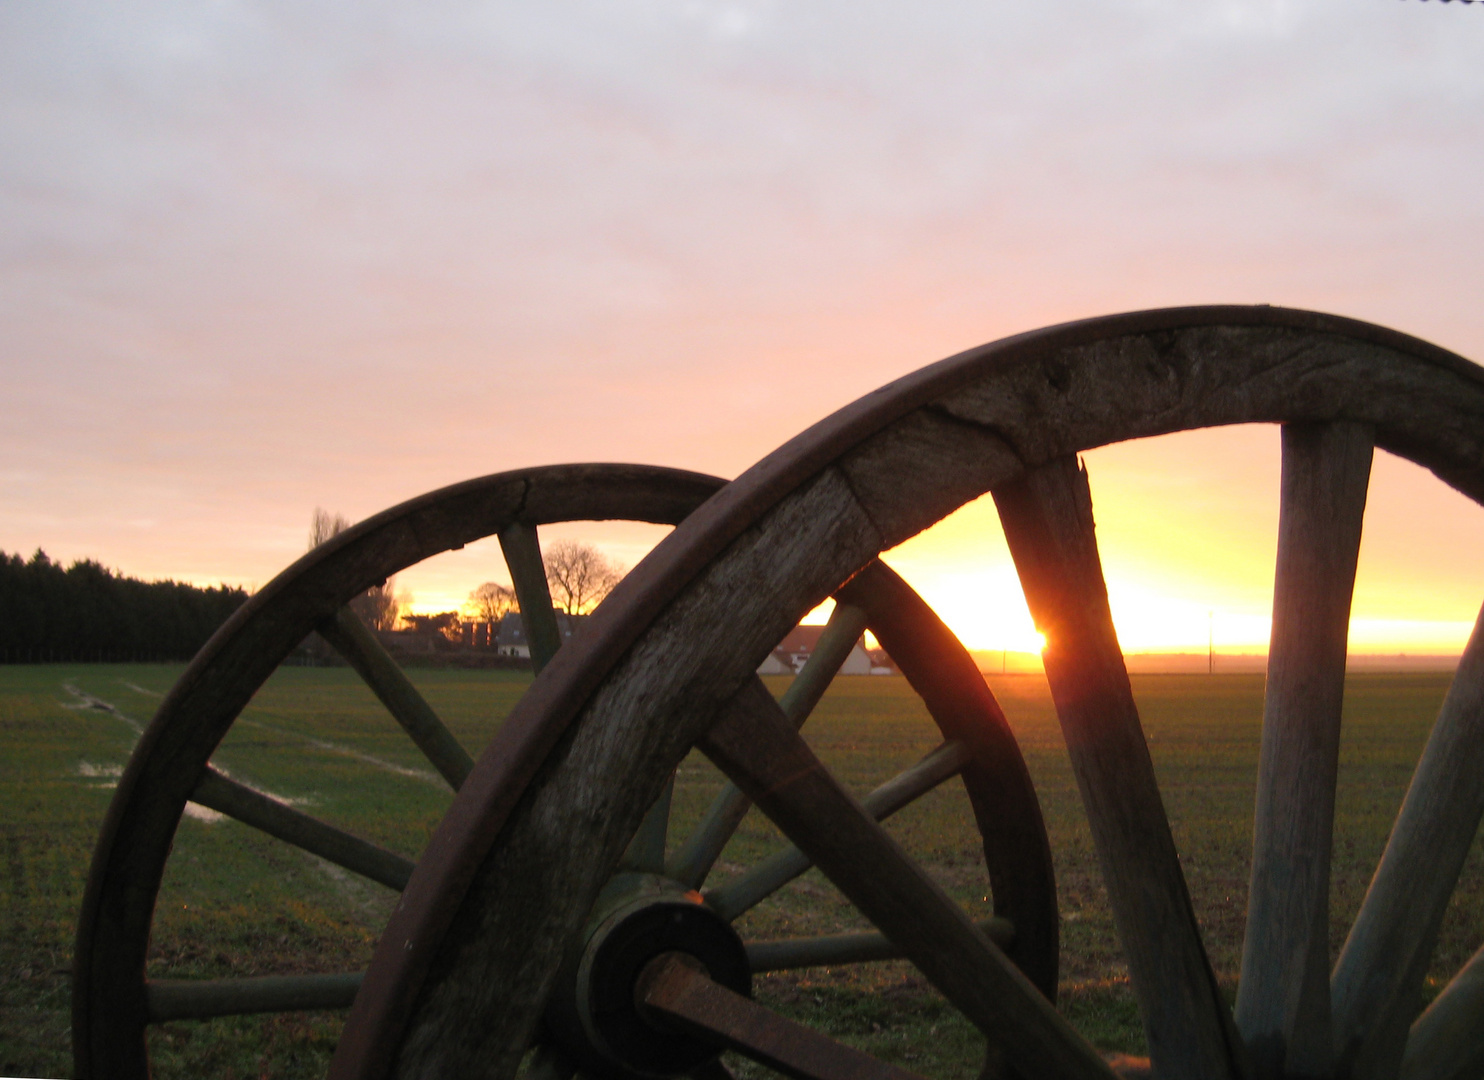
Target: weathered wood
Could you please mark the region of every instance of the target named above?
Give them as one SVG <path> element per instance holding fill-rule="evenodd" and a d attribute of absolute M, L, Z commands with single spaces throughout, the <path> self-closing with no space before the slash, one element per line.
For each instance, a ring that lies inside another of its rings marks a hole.
<path fill-rule="evenodd" d="M 1415 772 L 1381 860 L 1331 979 L 1338 1066 L 1355 1080 L 1381 1080 L 1394 1076 L 1411 1026 L 1420 1010 L 1423 985 L 1444 915 L 1484 813 L 1484 655 L 1484 616 L 1481 612 Z M 1471 1018 L 1472 1030 L 1484 1030 L 1484 1011 Z"/>
<path fill-rule="evenodd" d="M 193 792 L 192 800 L 362 876 L 398 891 L 404 889 L 413 871 L 412 861 L 301 812 L 241 784 L 208 767 Z"/>
<path fill-rule="evenodd" d="M 1484 1071 L 1484 948 L 1480 948 L 1413 1025 L 1400 1068 L 1400 1080 L 1476 1080 Z"/>
<path fill-rule="evenodd" d="M 363 980 L 364 972 L 342 974 L 254 977 L 214 980 L 153 980 L 146 983 L 145 991 L 149 1020 L 153 1023 L 184 1019 L 198 1019 L 259 1013 L 344 1009 L 350 1007 Z"/>
<path fill-rule="evenodd" d="M 1372 433 L 1362 424 L 1338 423 L 1284 426 L 1282 489 L 1272 623 L 1254 825 L 1253 858 L 1241 976 L 1235 1013 L 1258 1077 L 1328 1076 L 1332 1070 L 1333 1042 L 1330 1012 L 1328 905 L 1334 805 L 1350 611 L 1372 455 Z"/>
<path fill-rule="evenodd" d="M 319 632 L 357 672 L 451 787 L 457 791 L 473 766 L 472 759 L 372 633 L 348 606 L 318 626 Z"/>
<path fill-rule="evenodd" d="M 755 667 L 804 613 L 872 558 L 880 541 L 839 474 L 825 473 L 733 542 L 726 558 L 700 570 L 694 598 L 678 599 L 660 611 L 641 642 L 623 633 L 624 647 L 611 658 L 636 677 L 604 681 L 609 661 L 591 652 L 618 647 L 606 626 L 634 616 L 624 597 L 645 596 L 645 563 L 630 573 L 516 705 L 436 831 L 409 889 L 420 893 L 393 913 L 376 953 L 401 953 L 391 971 L 426 964 L 431 977 L 416 998 L 404 991 L 416 978 L 403 972 L 387 982 L 385 1005 L 414 1012 L 399 1046 L 380 1041 L 402 1023 L 366 1027 L 367 1041 L 349 1049 L 342 1038 L 331 1075 L 360 1076 L 395 1052 L 389 1071 L 411 1076 L 512 1075 L 554 977 L 554 961 L 583 920 L 661 784 L 740 689 L 755 684 Z M 583 714 L 569 729 L 548 724 L 553 693 L 568 695 L 582 685 Z M 388 1015 L 369 1006 L 373 971 L 350 1017 Z M 438 916 L 443 930 L 426 933 L 423 915 Z M 744 629 L 737 635 L 717 629 L 732 620 Z M 475 860 L 459 845 L 474 841 Z M 511 779 L 539 781 L 529 789 Z"/>
<path fill-rule="evenodd" d="M 521 619 L 534 670 L 541 672 L 563 642 L 552 605 L 536 529 L 521 522 L 513 522 L 499 532 L 499 539 L 520 607 Z"/>
<path fill-rule="evenodd" d="M 1202 943 L 1111 618 L 1096 541 L 1088 480 L 1075 459 L 1067 457 L 1029 473 L 1023 480 L 995 488 L 994 497 L 1030 610 L 1047 641 L 1043 656 L 1050 687 L 1093 834 L 1116 923 L 1142 1013 L 1154 1069 L 1160 1076 L 1229 1080 L 1244 1074 L 1240 1045 Z"/>
<path fill-rule="evenodd" d="M 1109 1071 L 1096 1051 L 1058 1015 L 1038 990 L 832 777 L 782 715 L 772 697 L 754 691 L 737 697 L 732 707 L 701 741 L 699 746 L 795 842 L 866 917 L 903 950 L 904 955 L 1014 1063 L 1022 1063 L 1039 1077 L 1109 1077 Z"/>
<path fill-rule="evenodd" d="M 789 1020 L 710 980 L 698 963 L 676 952 L 658 957 L 643 972 L 636 995 L 656 1022 L 734 1050 L 796 1080 L 918 1080 L 915 1075 L 890 1065 Z"/>
<path fill-rule="evenodd" d="M 754 973 L 822 966 L 830 966 L 899 959 L 904 956 L 903 950 L 881 933 L 862 932 L 802 938 L 747 942 L 745 946 L 749 964 Z M 1015 930 L 1009 920 L 991 917 L 974 921 L 975 925 L 982 933 L 1003 950 L 1013 942 Z"/>
<path fill-rule="evenodd" d="M 673 774 L 663 786 L 660 797 L 653 803 L 628 847 L 620 863 L 622 869 L 643 873 L 663 874 L 664 870 L 666 844 L 675 780 Z"/>
<path fill-rule="evenodd" d="M 852 605 L 837 603 L 813 653 L 782 695 L 780 706 L 797 728 L 802 726 L 861 637 L 866 627 L 866 612 Z M 700 824 L 669 862 L 666 872 L 672 878 L 693 888 L 699 888 L 752 804 L 733 784 L 728 783 L 712 802 Z"/>
<path fill-rule="evenodd" d="M 964 743 L 955 741 L 941 745 L 917 763 L 880 785 L 861 800 L 862 808 L 878 822 L 885 819 L 959 773 L 970 760 L 970 751 Z M 732 921 L 809 869 L 813 863 L 797 846 L 790 846 L 763 860 L 740 878 L 704 894 L 706 902 L 726 920 Z"/>

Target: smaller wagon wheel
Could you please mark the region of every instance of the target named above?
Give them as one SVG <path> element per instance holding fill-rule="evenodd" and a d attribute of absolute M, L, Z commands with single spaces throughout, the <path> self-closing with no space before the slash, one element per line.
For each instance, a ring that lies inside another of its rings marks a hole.
<path fill-rule="evenodd" d="M 1484 501 L 1484 371 L 1451 353 L 1393 331 L 1333 316 L 1265 307 L 1216 307 L 1134 313 L 1057 326 L 993 343 L 933 365 L 859 400 L 770 455 L 679 526 L 631 575 L 519 706 L 456 800 L 407 889 L 412 902 L 389 923 L 336 1054 L 332 1077 L 513 1076 L 594 903 L 667 776 L 693 745 L 702 748 L 1026 1077 L 1108 1079 L 1109 1067 L 825 771 L 777 708 L 751 691 L 752 666 L 796 619 L 895 546 L 975 497 L 992 492 L 1033 614 L 1047 637 L 1046 670 L 1101 863 L 1157 1076 L 1187 1080 L 1290 1077 L 1465 1080 L 1484 1057 L 1484 949 L 1419 1018 L 1423 980 L 1442 916 L 1484 811 L 1484 632 L 1472 638 L 1335 971 L 1328 971 L 1328 880 L 1349 605 L 1373 446 L 1421 464 L 1475 501 Z M 1113 627 L 1079 452 L 1114 442 L 1201 427 L 1256 422 L 1282 424 L 1284 457 L 1279 549 L 1247 934 L 1236 1014 L 1224 1003 L 1202 941 Z M 778 1020 L 726 1008 L 726 979 L 701 956 L 680 955 L 605 988 L 655 1031 L 704 1031 L 714 1044 L 748 1045 L 760 1059 L 789 1041 Z M 796 1077 L 886 1075 L 890 1069 L 811 1042 L 813 1057 L 789 1066 Z"/>
<path fill-rule="evenodd" d="M 205 980 L 146 980 L 143 969 L 156 894 L 184 803 L 193 800 L 393 889 L 403 889 L 415 869 L 411 861 L 253 791 L 213 768 L 208 760 L 246 704 L 287 653 L 312 630 L 318 630 L 353 667 L 454 791 L 463 786 L 472 766 L 468 753 L 345 604 L 368 587 L 428 556 L 498 533 L 517 592 L 538 670 L 560 652 L 534 527 L 560 521 L 614 518 L 675 524 L 724 484 L 715 478 L 659 468 L 589 465 L 553 467 L 492 476 L 434 492 L 369 519 L 312 551 L 253 597 L 206 646 L 164 701 L 124 773 L 99 840 L 79 925 L 74 984 L 74 1047 L 79 1076 L 147 1076 L 146 1026 L 163 1020 L 349 1006 L 361 985 L 360 973 Z M 997 916 L 986 924 L 1044 993 L 1055 994 L 1058 925 L 1049 849 L 1034 792 L 1008 727 L 966 652 L 905 583 L 879 564 L 846 589 L 812 657 L 783 698 L 782 709 L 801 725 L 866 627 L 876 631 L 921 693 L 948 742 L 866 798 L 874 814 L 885 817 L 960 774 L 987 840 L 985 848 Z M 669 789 L 656 803 L 631 845 L 619 878 L 670 900 L 700 886 L 750 803 L 733 788 L 722 793 L 690 840 L 665 858 Z M 889 958 L 897 951 L 877 934 L 767 942 L 739 954 L 741 980 L 758 971 Z M 808 859 L 787 850 L 706 899 L 723 927 L 810 867 Z M 672 1052 L 695 1054 L 682 1040 Z"/>
<path fill-rule="evenodd" d="M 624 519 L 674 525 L 713 493 L 723 481 L 679 470 L 624 465 L 574 465 L 502 473 L 451 486 L 396 506 L 341 533 L 298 560 L 246 602 L 197 655 L 162 703 L 127 765 L 100 833 L 79 918 L 73 985 L 73 1045 L 78 1076 L 148 1076 L 145 1033 L 149 1024 L 167 1019 L 348 1006 L 360 981 L 360 973 L 173 983 L 146 982 L 145 963 L 156 898 L 185 802 L 195 801 L 387 887 L 401 890 L 413 871 L 411 861 L 258 793 L 211 768 L 210 757 L 251 698 L 294 648 L 315 630 L 322 634 L 361 677 L 454 791 L 462 784 L 473 764 L 466 750 L 346 604 L 370 587 L 427 558 L 497 533 L 526 620 L 533 664 L 543 666 L 560 646 L 535 530 L 540 525 L 573 520 Z"/>

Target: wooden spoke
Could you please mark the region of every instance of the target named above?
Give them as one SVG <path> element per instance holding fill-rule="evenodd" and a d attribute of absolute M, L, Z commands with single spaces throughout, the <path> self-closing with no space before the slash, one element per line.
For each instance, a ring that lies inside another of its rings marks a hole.
<path fill-rule="evenodd" d="M 866 629 L 867 615 L 861 608 L 845 603 L 837 603 L 815 649 L 781 698 L 780 705 L 795 727 L 802 726 Z M 735 785 L 728 784 L 712 803 L 701 823 L 668 864 L 667 875 L 692 888 L 699 888 L 752 804 Z"/>
<path fill-rule="evenodd" d="M 191 795 L 192 800 L 394 890 L 403 891 L 413 871 L 413 863 L 405 858 L 301 812 L 226 777 L 208 766 Z"/>
<path fill-rule="evenodd" d="M 620 865 L 624 869 L 645 873 L 661 874 L 664 870 L 666 841 L 675 781 L 673 774 L 665 783 L 660 795 L 647 813 L 633 839 L 626 850 Z"/>
<path fill-rule="evenodd" d="M 358 673 L 451 787 L 457 791 L 473 766 L 472 759 L 372 633 L 348 606 L 318 626 L 318 631 Z"/>
<path fill-rule="evenodd" d="M 1333 973 L 1332 990 L 1337 1052 L 1341 1069 L 1358 1080 L 1394 1076 L 1411 1026 L 1421 1007 L 1421 991 L 1441 923 L 1484 812 L 1484 714 L 1484 617 L 1481 613 L 1414 775 L 1381 860 Z M 1484 1028 L 1483 1011 L 1470 1018 L 1474 1030 Z"/>
<path fill-rule="evenodd" d="M 1332 1065 L 1328 900 L 1334 803 L 1350 609 L 1372 454 L 1371 430 L 1356 423 L 1284 426 L 1282 492 L 1272 628 L 1255 812 L 1253 862 L 1236 1018 L 1259 1077 L 1329 1075 Z"/>
<path fill-rule="evenodd" d="M 345 1009 L 351 1006 L 363 980 L 364 972 L 340 974 L 256 977 L 214 980 L 151 980 L 144 985 L 148 1020 L 153 1023 L 184 1019 L 198 1019 L 255 1013 Z"/>
<path fill-rule="evenodd" d="M 1473 1080 L 1484 1072 L 1484 949 L 1480 949 L 1413 1025 L 1400 1068 L 1400 1080 Z"/>
<path fill-rule="evenodd" d="M 1040 1077 L 1109 1077 L 1109 1070 L 1095 1050 L 1062 1019 L 1034 986 L 825 770 L 763 687 L 754 682 L 743 691 L 698 745 L 808 855 L 865 916 L 898 945 L 909 959 L 996 1045 L 1004 1048 L 1013 1061 L 1033 1063 Z"/>
<path fill-rule="evenodd" d="M 873 791 L 862 800 L 862 807 L 877 821 L 883 820 L 960 772 L 970 759 L 970 751 L 964 743 L 953 741 L 941 745 L 915 765 L 894 777 Z M 706 902 L 726 919 L 732 921 L 783 886 L 808 870 L 813 863 L 798 847 L 792 846 L 761 862 L 737 881 L 706 893 Z"/>
<path fill-rule="evenodd" d="M 712 981 L 697 962 L 679 953 L 666 953 L 652 961 L 642 974 L 635 994 L 656 1022 L 735 1050 L 796 1080 L 916 1080 L 915 1076 L 793 1022 Z"/>
<path fill-rule="evenodd" d="M 822 966 L 829 966 L 899 959 L 904 956 L 904 952 L 883 934 L 866 932 L 746 943 L 748 961 L 754 973 Z M 1002 949 L 1006 948 L 1014 939 L 1014 926 L 1009 920 L 992 917 L 974 921 L 980 931 Z"/>
<path fill-rule="evenodd" d="M 1060 927 L 1052 855 L 1035 788 L 1009 722 L 970 654 L 931 608 L 900 576 L 878 560 L 861 571 L 836 595 L 874 612 L 871 630 L 924 703 L 945 739 L 960 742 L 971 749 L 971 760 L 960 775 L 982 839 L 982 849 L 992 889 L 993 914 L 1012 920 L 1017 932 L 1007 954 L 1051 1002 L 1057 1000 Z"/>
<path fill-rule="evenodd" d="M 1240 1047 L 1202 944 L 1113 625 L 1094 532 L 1091 499 L 1086 474 L 1070 456 L 1028 473 L 1022 480 L 995 488 L 994 497 L 1033 618 L 1048 639 L 1044 654 L 1046 672 L 1098 852 L 1115 919 L 1141 1008 L 1155 1072 L 1166 1077 L 1229 1079 L 1243 1074 Z"/>
<path fill-rule="evenodd" d="M 552 605 L 536 528 L 517 522 L 507 526 L 498 533 L 499 539 L 516 594 L 533 668 L 539 674 L 561 645 L 561 636 Z"/>

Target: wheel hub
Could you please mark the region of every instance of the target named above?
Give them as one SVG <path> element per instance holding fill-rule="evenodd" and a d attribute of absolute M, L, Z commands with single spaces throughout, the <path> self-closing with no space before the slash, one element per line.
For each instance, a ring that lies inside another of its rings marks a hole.
<path fill-rule="evenodd" d="M 702 901 L 699 893 L 655 875 L 626 873 L 616 876 L 600 897 L 578 947 L 567 954 L 545 1021 L 561 1047 L 584 1071 L 607 1076 L 630 1074 L 664 1077 L 679 1075 L 716 1056 L 716 1046 L 655 1024 L 642 1015 L 635 1001 L 636 984 L 647 963 L 663 953 L 679 952 L 699 962 L 713 981 L 745 996 L 751 994 L 751 971 L 742 942 L 730 925 Z"/>

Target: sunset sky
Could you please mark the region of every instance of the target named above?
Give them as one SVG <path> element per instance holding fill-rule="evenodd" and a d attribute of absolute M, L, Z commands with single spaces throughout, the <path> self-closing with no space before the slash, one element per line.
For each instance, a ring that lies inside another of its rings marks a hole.
<path fill-rule="evenodd" d="M 1378 321 L 1484 361 L 1484 6 L 1401 0 L 1063 0 L 1047 4 L 603 3 L 46 3 L 0 5 L 0 351 L 6 406 L 0 428 L 0 550 L 98 559 L 134 576 L 261 585 L 302 552 L 315 506 L 357 519 L 445 483 L 519 466 L 577 460 L 648 461 L 733 476 L 797 431 L 889 379 L 980 342 L 1075 317 L 1176 304 L 1272 302 Z M 1277 518 L 1278 436 L 1273 429 L 1227 429 L 1107 448 L 1088 455 L 1103 555 L 1121 636 L 1128 649 L 1259 648 L 1266 639 Z M 1484 599 L 1484 513 L 1418 469 L 1378 454 L 1357 588 L 1353 646 L 1370 652 L 1457 650 Z M 974 648 L 1034 647 L 991 503 L 980 501 L 888 557 Z M 401 577 L 419 611 L 455 607 L 479 581 L 505 577 L 495 544 L 476 544 Z M 630 566 L 662 535 L 653 527 L 577 525 L 553 532 L 590 539 Z"/>

